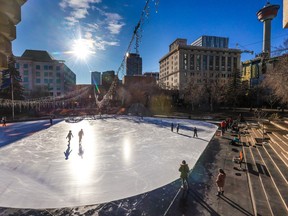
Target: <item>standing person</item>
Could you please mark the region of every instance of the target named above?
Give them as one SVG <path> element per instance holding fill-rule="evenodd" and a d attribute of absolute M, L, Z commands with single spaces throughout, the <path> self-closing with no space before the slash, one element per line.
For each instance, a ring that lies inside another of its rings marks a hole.
<path fill-rule="evenodd" d="M 182 187 L 185 191 L 185 189 L 189 189 L 188 177 L 189 171 L 190 170 L 188 165 L 184 159 L 180 165 L 179 171 L 180 173 L 180 177 L 182 180 Z"/>
<path fill-rule="evenodd" d="M 3 126 L 2 124 L 3 127 L 6 126 L 6 118 L 4 117 L 2 118 Z"/>
<path fill-rule="evenodd" d="M 217 196 L 225 194 L 224 193 L 224 188 L 226 175 L 223 169 L 219 169 L 218 171 L 218 175 L 216 181 L 216 182 L 218 189 L 218 193 L 216 194 Z"/>
<path fill-rule="evenodd" d="M 180 124 L 179 126 L 179 122 L 176 127 L 177 133 L 179 132 Z"/>
<path fill-rule="evenodd" d="M 172 122 L 171 125 L 171 130 L 173 133 L 174 126 Z"/>
<path fill-rule="evenodd" d="M 68 137 L 68 143 L 70 144 L 71 139 L 73 136 L 72 131 L 70 129 L 68 135 L 67 133 L 66 140 Z"/>
<path fill-rule="evenodd" d="M 197 129 L 198 128 L 194 127 L 194 132 L 193 137 L 197 137 L 198 139 Z"/>
<path fill-rule="evenodd" d="M 82 139 L 82 138 L 84 135 L 83 129 L 82 129 L 78 132 L 79 140 L 79 145 L 81 143 Z"/>
<path fill-rule="evenodd" d="M 52 117 L 50 117 L 50 125 L 54 124 L 53 123 Z"/>

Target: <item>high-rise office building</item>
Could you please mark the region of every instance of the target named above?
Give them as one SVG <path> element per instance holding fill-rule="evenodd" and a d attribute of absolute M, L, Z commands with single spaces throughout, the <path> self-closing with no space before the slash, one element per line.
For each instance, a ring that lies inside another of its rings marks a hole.
<path fill-rule="evenodd" d="M 138 75 L 142 75 L 142 59 L 139 54 L 133 53 L 129 53 L 126 57 L 126 75 L 129 76 Z"/>
<path fill-rule="evenodd" d="M 16 57 L 16 66 L 22 78 L 21 84 L 23 85 L 25 95 L 29 96 L 30 93 L 38 87 L 46 87 L 50 94 L 50 96 L 59 96 L 73 90 L 76 84 L 76 74 L 65 65 L 64 61 L 59 60 L 55 60 L 47 51 L 35 50 L 25 50 L 21 57 Z"/>
<path fill-rule="evenodd" d="M 199 46 L 203 47 L 218 48 L 228 48 L 229 38 L 224 37 L 208 36 L 205 35 L 198 38 L 198 39 L 191 43 L 191 46 Z"/>
<path fill-rule="evenodd" d="M 101 72 L 95 71 L 93 72 L 91 72 L 91 83 L 92 85 L 96 85 L 98 86 L 102 84 L 102 82 L 101 77 L 102 79 L 101 74 Z"/>

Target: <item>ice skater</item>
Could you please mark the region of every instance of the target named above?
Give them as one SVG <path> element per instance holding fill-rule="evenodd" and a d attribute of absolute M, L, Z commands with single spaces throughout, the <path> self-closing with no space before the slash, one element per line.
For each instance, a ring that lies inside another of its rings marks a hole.
<path fill-rule="evenodd" d="M 179 171 L 180 173 L 180 177 L 182 181 L 182 186 L 181 186 L 184 190 L 189 189 L 188 177 L 189 171 L 189 167 L 185 160 L 184 159 L 180 165 Z"/>
<path fill-rule="evenodd" d="M 70 159 L 69 158 L 69 156 L 72 151 L 71 149 L 70 151 L 70 144 L 68 144 L 68 146 L 65 152 L 64 151 L 65 159 L 66 160 Z"/>
<path fill-rule="evenodd" d="M 197 137 L 198 139 L 197 129 L 198 128 L 194 127 L 194 132 L 193 137 Z"/>
<path fill-rule="evenodd" d="M 171 130 L 173 133 L 174 126 L 173 122 L 172 124 L 171 122 Z"/>
<path fill-rule="evenodd" d="M 82 138 L 84 135 L 83 129 L 82 129 L 78 132 L 79 140 L 79 145 L 82 141 Z"/>
<path fill-rule="evenodd" d="M 67 145 L 70 145 L 71 138 L 73 137 L 72 131 L 70 129 L 69 132 L 66 137 L 67 140 L 68 138 L 68 142 L 69 144 Z"/>
<path fill-rule="evenodd" d="M 179 122 L 176 127 L 177 134 L 179 132 L 180 124 L 179 126 Z"/>
<path fill-rule="evenodd" d="M 50 125 L 54 124 L 53 123 L 53 120 L 51 116 L 50 118 Z"/>
<path fill-rule="evenodd" d="M 4 117 L 3 116 L 2 121 L 3 125 L 1 126 L 5 127 L 6 125 L 6 118 Z"/>

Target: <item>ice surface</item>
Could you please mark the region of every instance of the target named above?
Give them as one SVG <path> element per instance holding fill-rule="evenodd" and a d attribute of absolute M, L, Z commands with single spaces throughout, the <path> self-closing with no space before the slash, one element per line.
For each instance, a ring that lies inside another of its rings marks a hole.
<path fill-rule="evenodd" d="M 153 190 L 169 183 L 179 178 L 178 168 L 182 160 L 186 160 L 191 169 L 193 167 L 217 129 L 215 125 L 203 122 L 183 119 L 143 118 L 128 116 L 103 116 L 102 118 L 88 119 L 77 121 L 59 121 L 50 127 L 46 124 L 48 120 L 33 122 L 11 123 L 6 127 L 0 127 L 0 143 L 6 143 L 0 149 L 0 206 L 5 207 L 28 208 L 49 208 L 77 206 L 102 203 L 128 197 Z M 171 131 L 171 122 L 175 124 L 180 123 L 179 134 Z M 80 129 L 84 129 L 84 136 L 80 147 L 77 135 Z M 66 137 L 70 129 L 74 135 L 69 146 Z M 198 139 L 193 137 L 193 129 L 195 125 L 198 130 Z M 23 134 L 15 140 L 19 133 Z"/>

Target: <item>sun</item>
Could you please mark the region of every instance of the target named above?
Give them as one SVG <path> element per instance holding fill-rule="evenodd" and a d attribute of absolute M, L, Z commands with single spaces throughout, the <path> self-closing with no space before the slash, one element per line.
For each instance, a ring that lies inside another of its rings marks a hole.
<path fill-rule="evenodd" d="M 72 48 L 72 52 L 78 59 L 82 59 L 83 60 L 87 59 L 90 55 L 96 53 L 93 50 L 93 41 L 88 39 L 77 39 L 73 41 Z"/>

